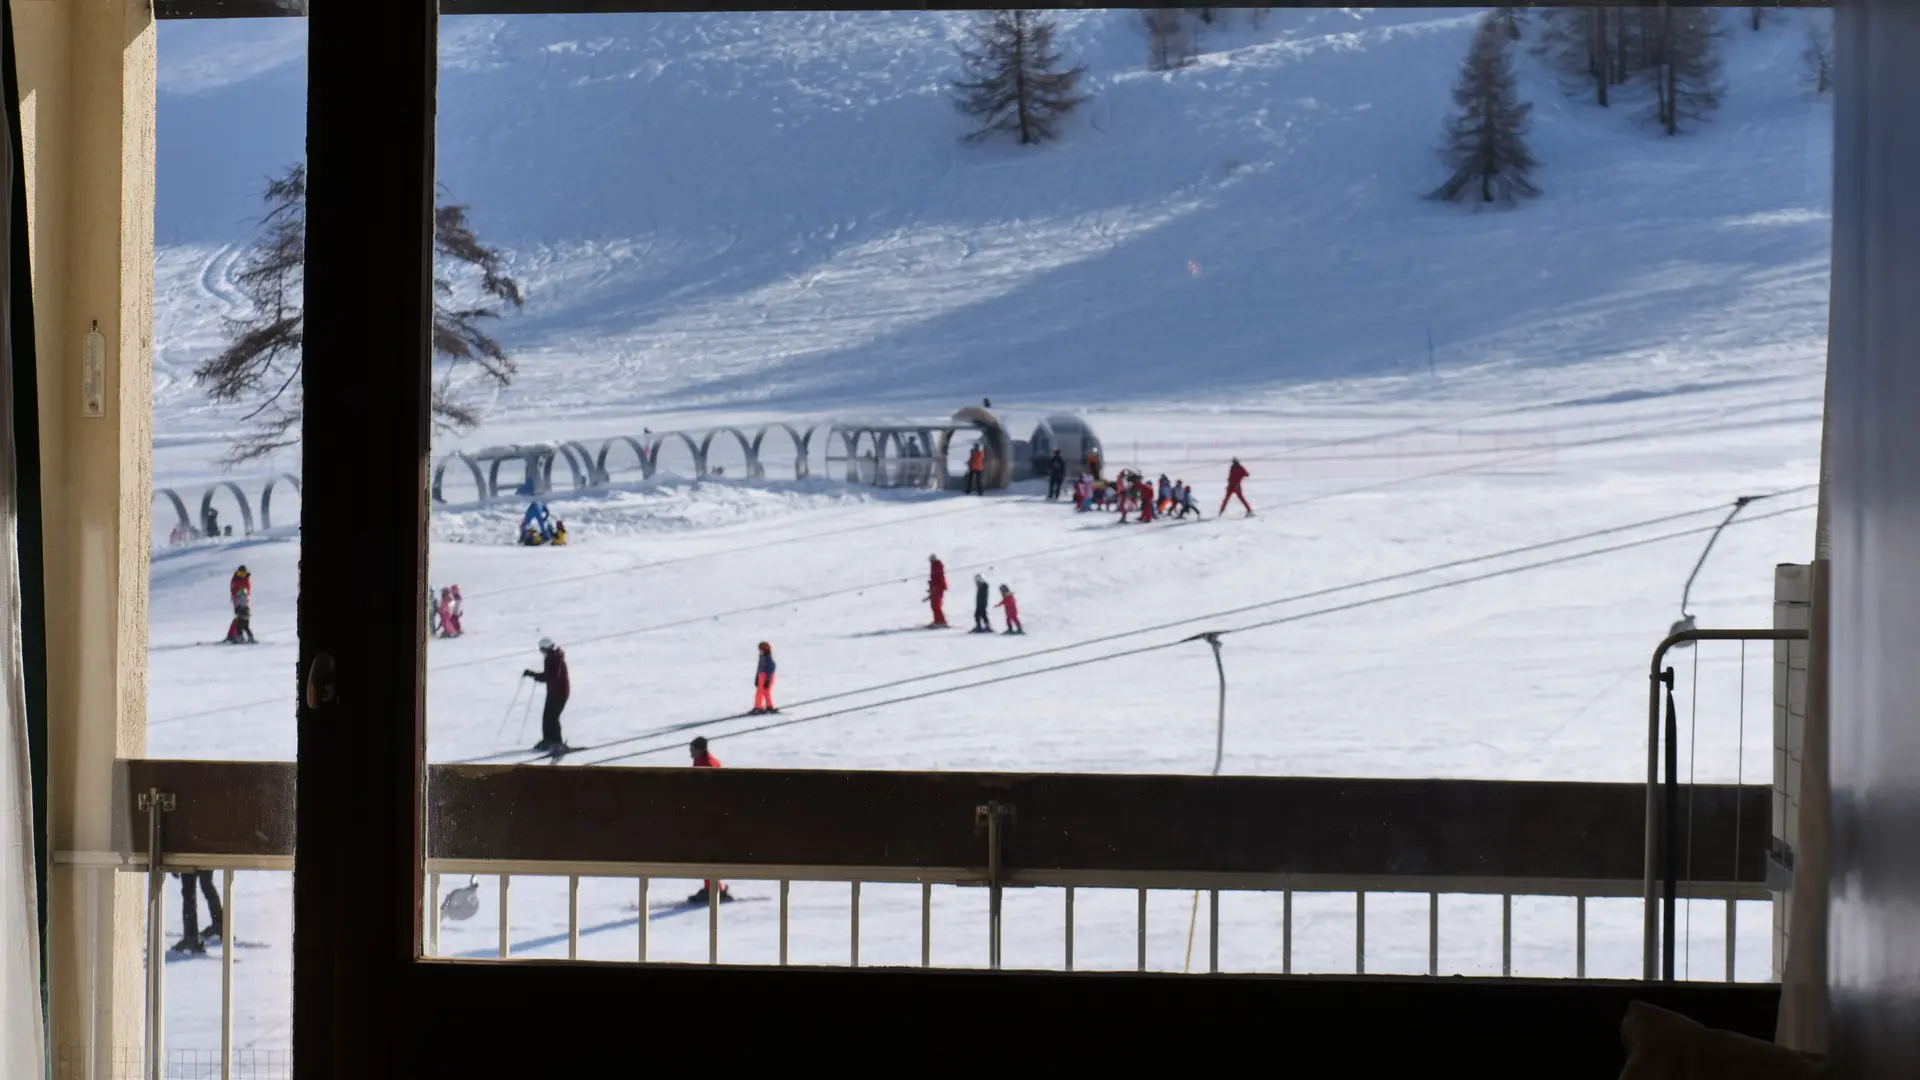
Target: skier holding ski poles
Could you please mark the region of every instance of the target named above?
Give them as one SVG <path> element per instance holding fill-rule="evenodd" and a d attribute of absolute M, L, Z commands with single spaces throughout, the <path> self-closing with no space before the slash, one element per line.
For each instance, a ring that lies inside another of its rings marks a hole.
<path fill-rule="evenodd" d="M 542 638 L 538 645 L 543 655 L 543 670 L 538 672 L 528 669 L 522 675 L 544 685 L 547 689 L 542 721 L 542 740 L 532 748 L 537 752 L 555 752 L 567 749 L 562 736 L 560 718 L 570 694 L 570 681 L 564 651 L 549 638 Z"/>

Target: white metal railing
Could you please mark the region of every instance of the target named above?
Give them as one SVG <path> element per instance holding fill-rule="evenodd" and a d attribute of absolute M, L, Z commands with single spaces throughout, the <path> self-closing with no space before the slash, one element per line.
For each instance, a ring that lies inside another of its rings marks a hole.
<path fill-rule="evenodd" d="M 840 883 L 850 886 L 848 964 L 860 966 L 862 885 L 919 885 L 919 966 L 931 969 L 935 885 L 980 888 L 1060 888 L 1064 899 L 1061 967 L 1075 971 L 1075 906 L 1081 889 L 1130 890 L 1136 894 L 1135 971 L 1148 971 L 1148 893 L 1173 890 L 1206 896 L 1206 973 L 1220 972 L 1222 892 L 1280 894 L 1281 974 L 1294 973 L 1295 894 L 1354 894 L 1353 972 L 1367 974 L 1368 895 L 1427 894 L 1426 975 L 1439 977 L 1442 896 L 1497 896 L 1501 899 L 1500 976 L 1512 976 L 1514 897 L 1557 897 L 1575 900 L 1575 978 L 1588 978 L 1588 899 L 1643 899 L 1638 881 L 1443 876 L 1008 870 L 996 884 L 981 868 L 827 867 L 665 863 L 654 864 L 504 860 L 429 859 L 424 953 L 438 958 L 441 938 L 441 883 L 444 875 L 496 876 L 500 926 L 492 957 L 465 957 L 485 963 L 512 959 L 511 920 L 514 881 L 523 877 L 567 880 L 567 959 L 580 960 L 580 892 L 583 879 L 623 879 L 634 883 L 637 910 L 635 950 L 629 962 L 658 963 L 649 950 L 648 892 L 655 879 L 760 881 L 778 884 L 778 965 L 790 966 L 793 936 L 791 890 L 793 883 Z M 215 1071 L 211 1054 L 168 1054 L 162 1039 L 165 952 L 162 903 L 154 881 L 189 870 L 220 870 L 226 941 L 231 943 L 239 919 L 232 882 L 235 870 L 292 871 L 288 857 L 168 853 L 151 867 L 143 855 L 66 851 L 57 860 L 84 872 L 115 871 L 149 874 L 147 1040 L 142 1053 L 142 1076 L 155 1080 L 184 1075 L 178 1064 L 190 1058 L 200 1062 L 191 1076 L 234 1080 L 232 948 L 222 948 L 220 1047 Z M 1680 898 L 1721 902 L 1727 914 L 1723 979 L 1734 982 L 1738 935 L 1737 902 L 1772 900 L 1764 884 L 1680 882 Z M 706 964 L 719 964 L 723 905 L 715 894 L 708 895 Z M 986 927 L 991 967 L 1000 967 L 998 903 L 991 903 Z"/>
<path fill-rule="evenodd" d="M 500 919 L 496 959 L 510 959 L 511 883 L 515 877 L 568 879 L 568 959 L 579 958 L 579 889 L 583 877 L 634 880 L 639 895 L 635 961 L 652 963 L 648 949 L 647 893 L 652 879 L 760 881 L 778 883 L 778 965 L 789 966 L 791 929 L 790 889 L 793 882 L 849 884 L 849 964 L 860 966 L 860 889 L 863 884 L 920 884 L 920 967 L 931 967 L 932 888 L 936 885 L 990 888 L 1061 888 L 1064 896 L 1063 969 L 1074 971 L 1074 909 L 1077 889 L 1128 889 L 1137 893 L 1136 970 L 1147 971 L 1147 896 L 1154 891 L 1191 892 L 1208 896 L 1208 973 L 1219 972 L 1219 899 L 1222 891 L 1281 894 L 1282 974 L 1292 973 L 1293 903 L 1294 893 L 1355 895 L 1354 973 L 1366 974 L 1366 902 L 1369 894 L 1428 895 L 1428 975 L 1439 976 L 1440 897 L 1451 895 L 1499 896 L 1502 901 L 1501 976 L 1512 975 L 1512 904 L 1514 897 L 1568 897 L 1576 901 L 1575 950 L 1576 978 L 1586 978 L 1587 899 L 1596 898 L 1641 899 L 1638 883 L 1598 880 L 1437 876 L 1073 871 L 1059 872 L 1009 871 L 997 887 L 978 869 L 799 867 L 704 864 L 620 864 L 450 859 L 429 861 L 427 954 L 439 954 L 441 876 L 445 875 L 497 875 Z M 1726 915 L 1725 981 L 1734 981 L 1738 937 L 1737 902 L 1772 900 L 1764 884 L 1680 882 L 1679 898 L 1722 902 Z M 709 893 L 707 963 L 719 964 L 722 902 Z M 989 906 L 988 924 L 990 967 L 999 968 L 999 931 Z"/>

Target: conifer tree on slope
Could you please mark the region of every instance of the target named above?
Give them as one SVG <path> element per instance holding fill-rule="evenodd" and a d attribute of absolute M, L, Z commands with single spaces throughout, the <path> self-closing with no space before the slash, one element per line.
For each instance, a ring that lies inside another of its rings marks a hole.
<path fill-rule="evenodd" d="M 1828 24 L 1822 20 L 1822 12 L 1806 12 L 1806 26 L 1808 41 L 1802 55 L 1806 83 L 1817 94 L 1823 95 L 1832 91 L 1834 72 L 1834 52 L 1831 34 Z"/>
<path fill-rule="evenodd" d="M 1487 18 L 1478 26 L 1453 97 L 1460 111 L 1449 123 L 1442 158 L 1453 174 L 1430 197 L 1453 202 L 1470 196 L 1483 203 L 1510 203 L 1540 193 L 1529 177 L 1537 163 L 1524 142 L 1532 106 L 1520 101 L 1507 49 L 1509 40 L 1498 19 Z"/>
<path fill-rule="evenodd" d="M 303 360 L 303 287 L 306 175 L 304 163 L 269 181 L 263 197 L 268 208 L 253 246 L 240 259 L 231 280 L 250 303 L 245 315 L 223 319 L 226 348 L 195 367 L 194 378 L 219 403 L 251 402 L 255 406 L 241 421 L 251 426 L 235 437 L 221 461 L 230 465 L 256 459 L 298 442 L 303 413 L 300 382 Z M 434 213 L 435 301 L 432 342 L 435 353 L 452 361 L 431 393 L 431 413 L 437 428 L 464 431 L 478 422 L 478 414 L 455 397 L 450 379 L 455 365 L 472 360 L 493 383 L 509 385 L 517 369 L 514 361 L 481 324 L 500 315 L 495 303 L 522 306 L 521 285 L 507 273 L 503 254 L 481 243 L 468 220 L 466 207 L 442 203 Z M 478 276 L 477 286 L 485 298 L 472 306 L 454 306 L 454 273 Z"/>
<path fill-rule="evenodd" d="M 952 84 L 955 106 L 982 125 L 967 137 L 971 142 L 1002 132 L 1016 135 L 1023 146 L 1053 139 L 1058 121 L 1088 99 L 1075 91 L 1085 67 L 1062 68 L 1063 60 L 1054 45 L 1055 24 L 1037 10 L 1008 9 L 984 12 L 970 32 L 971 46 L 958 47 L 965 76 Z"/>
<path fill-rule="evenodd" d="M 1194 61 L 1197 49 L 1195 37 L 1184 10 L 1177 8 L 1146 9 L 1142 14 L 1142 20 L 1147 32 L 1149 49 L 1148 68 L 1153 71 L 1164 71 L 1187 66 Z"/>
<path fill-rule="evenodd" d="M 1669 6 L 1650 12 L 1649 46 L 1651 61 L 1646 73 L 1654 91 L 1655 103 L 1649 115 L 1668 136 L 1680 134 L 1684 123 L 1704 122 L 1720 103 L 1722 89 L 1716 11 L 1710 8 L 1676 8 Z"/>

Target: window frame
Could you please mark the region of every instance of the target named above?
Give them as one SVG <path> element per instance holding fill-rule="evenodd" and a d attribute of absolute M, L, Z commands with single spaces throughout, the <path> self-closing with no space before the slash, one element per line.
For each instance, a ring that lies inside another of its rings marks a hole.
<path fill-rule="evenodd" d="M 309 7 L 307 351 L 329 361 L 305 366 L 298 678 L 293 1069 L 302 1078 L 495 1074 L 516 1066 L 558 1076 L 564 1064 L 767 1045 L 835 1053 L 913 1038 L 930 1048 L 953 1040 L 1061 1052 L 1218 1049 L 1361 1038 L 1376 1056 L 1383 1008 L 1409 1061 L 1434 1061 L 1465 1032 L 1500 1030 L 1535 1047 L 1606 1034 L 1630 997 L 1658 1000 L 1712 1025 L 1734 1005 L 1708 988 L 1596 982 L 1544 990 L 1537 982 L 1325 977 L 1195 977 L 1134 974 L 782 969 L 520 961 L 476 964 L 422 957 L 425 789 L 425 614 L 418 599 L 426 574 L 430 424 L 431 229 L 438 15 L 435 0 L 313 0 Z M 452 13 L 684 11 L 684 6 L 616 0 L 445 0 Z M 157 0 L 163 17 L 192 18 L 191 8 L 260 9 L 259 0 Z M 840 10 L 868 5 L 735 3 L 729 10 Z M 524 1038 L 466 1038 L 472 1031 L 524 1032 Z M 1381 6 L 1484 7 L 1445 0 Z M 1752 987 L 1733 994 L 1777 994 L 1777 988 Z"/>

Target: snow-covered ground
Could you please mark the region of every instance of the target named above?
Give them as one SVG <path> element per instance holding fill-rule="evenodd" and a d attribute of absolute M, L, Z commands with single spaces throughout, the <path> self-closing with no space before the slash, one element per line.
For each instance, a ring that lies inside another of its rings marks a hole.
<path fill-rule="evenodd" d="M 1215 671 L 1196 631 L 1229 628 L 1226 772 L 1637 781 L 1644 767 L 1644 666 L 1710 529 L 1737 495 L 1781 491 L 1723 534 L 1692 593 L 1703 626 L 1768 626 L 1773 564 L 1809 557 L 1826 323 L 1830 114 L 1798 85 L 1799 21 L 1727 31 L 1727 104 L 1713 124 L 1674 140 L 1564 94 L 1522 54 L 1544 197 L 1512 213 L 1478 213 L 1418 198 L 1441 179 L 1432 151 L 1472 20 L 1462 13 L 1328 8 L 1215 31 L 1194 69 L 1150 75 L 1133 13 L 1062 14 L 1062 39 L 1096 96 L 1060 145 L 1036 151 L 960 146 L 961 120 L 939 100 L 959 17 L 934 14 L 448 19 L 442 49 L 441 175 L 529 285 L 529 307 L 500 327 L 523 367 L 478 431 L 435 448 L 843 415 L 943 415 L 984 395 L 1021 421 L 1065 409 L 1087 416 L 1115 464 L 1186 479 L 1214 512 L 1229 456 L 1247 463 L 1256 516 L 1130 526 L 1047 503 L 1033 484 L 985 498 L 875 491 L 822 480 L 660 480 L 553 502 L 575 541 L 562 550 L 512 547 L 518 504 L 435 515 L 430 578 L 463 586 L 467 635 L 429 646 L 430 754 L 441 762 L 491 755 L 535 740 L 519 679 L 542 635 L 566 647 L 575 689 L 564 723 L 578 763 L 683 764 L 685 736 L 643 732 L 744 711 L 756 641 L 774 644 L 785 728 L 725 720 L 702 729 L 729 767 L 1205 772 L 1212 764 Z M 205 407 L 188 375 L 235 302 L 229 276 L 256 181 L 299 149 L 284 131 L 300 24 L 164 27 L 155 482 L 193 492 L 210 480 L 235 411 Z M 152 563 L 149 754 L 272 760 L 293 755 L 294 539 L 160 550 Z M 1682 765 L 1707 782 L 1770 777 L 1770 651 L 1725 648 L 1679 661 L 1700 719 Z M 289 883 L 284 875 L 240 874 L 240 938 L 238 1045 L 286 1045 Z M 947 562 L 952 619 L 965 623 L 974 573 L 1018 592 L 1026 637 L 923 631 L 927 554 Z M 918 962 L 918 889 L 869 886 L 861 894 L 861 963 Z M 1425 970 L 1425 898 L 1369 897 L 1367 970 Z M 1351 896 L 1296 898 L 1294 970 L 1352 970 Z M 1442 905 L 1442 970 L 1499 971 L 1499 900 L 1456 897 Z M 794 886 L 794 960 L 842 964 L 849 952 L 846 886 Z M 1279 969 L 1278 897 L 1230 896 L 1222 904 L 1222 966 Z M 1572 974 L 1572 901 L 1517 902 L 1515 970 Z M 1079 894 L 1076 966 L 1133 965 L 1133 897 Z M 218 964 L 169 966 L 169 1044 L 217 1046 Z M 517 954 L 565 956 L 565 880 L 515 882 L 511 926 Z M 1007 962 L 1058 965 L 1062 897 L 1042 889 L 1008 898 Z M 632 955 L 631 882 L 585 883 L 583 956 Z M 935 962 L 985 964 L 984 895 L 936 893 Z M 1589 972 L 1637 971 L 1638 905 L 1590 904 Z M 775 904 L 726 908 L 721 959 L 763 962 L 775 949 Z M 1151 906 L 1150 963 L 1183 966 L 1189 896 L 1166 894 Z M 257 648 L 227 650 L 225 580 L 240 561 L 254 572 Z M 483 882 L 479 917 L 443 928 L 444 954 L 487 953 L 498 935 L 494 888 Z M 172 132 L 215 117 L 238 133 L 227 159 L 170 152 Z M 704 919 L 654 921 L 655 958 L 705 959 Z M 1767 975 L 1766 907 L 1742 906 L 1740 977 Z M 1722 938 L 1717 904 L 1690 927 L 1690 964 L 1717 975 Z M 1144 657 L 1076 663 L 1163 643 Z"/>

